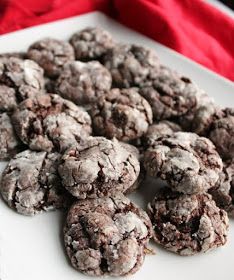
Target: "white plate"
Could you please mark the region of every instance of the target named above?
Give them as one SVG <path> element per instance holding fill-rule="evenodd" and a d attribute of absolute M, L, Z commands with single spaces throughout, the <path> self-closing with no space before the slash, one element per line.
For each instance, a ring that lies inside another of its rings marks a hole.
<path fill-rule="evenodd" d="M 92 279 L 77 272 L 68 263 L 64 253 L 61 235 L 61 230 L 64 219 L 64 215 L 60 211 L 42 214 L 32 218 L 17 214 L 0 201 L 0 280 L 61 280 Z M 225 106 L 234 106 L 234 84 L 175 52 L 119 24 L 100 13 L 96 12 L 86 15 L 39 26 L 5 35 L 0 37 L 0 52 L 23 51 L 33 42 L 43 37 L 50 36 L 60 39 L 67 39 L 77 30 L 89 26 L 100 26 L 110 31 L 117 40 L 130 43 L 138 43 L 155 49 L 163 63 L 192 78 L 216 100 L 218 104 Z M 231 279 L 233 274 L 234 244 L 234 222 L 231 221 L 229 240 L 227 245 L 212 252 L 191 257 L 181 257 L 166 251 L 153 244 L 151 245 L 156 251 L 156 255 L 146 257 L 144 265 L 131 279 L 160 279 L 167 280 L 177 278 L 181 280 L 206 279 L 206 280 Z M 145 186 L 145 190 L 131 196 L 135 201 L 144 206 L 148 200 L 152 199 L 154 190 Z M 0 173 L 6 164 L 0 163 Z"/>

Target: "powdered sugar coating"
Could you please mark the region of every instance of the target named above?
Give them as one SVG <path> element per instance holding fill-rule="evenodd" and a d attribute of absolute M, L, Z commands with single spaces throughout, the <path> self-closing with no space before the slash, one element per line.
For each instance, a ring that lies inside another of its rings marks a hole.
<path fill-rule="evenodd" d="M 95 102 L 101 91 L 110 90 L 112 81 L 109 71 L 102 65 L 97 61 L 88 62 L 86 63 L 78 61 L 74 61 L 65 65 L 63 70 L 56 83 L 55 88 L 56 92 L 63 97 L 70 100 L 79 105 L 84 105 L 89 104 Z"/>
<path fill-rule="evenodd" d="M 73 34 L 70 40 L 71 45 L 74 47 L 76 58 L 78 60 L 86 61 L 93 60 L 100 60 L 105 53 L 114 46 L 114 42 L 110 33 L 98 27 L 89 27 L 84 29 Z"/>
<path fill-rule="evenodd" d="M 60 182 L 57 172 L 57 168 L 59 163 L 60 157 L 59 153 L 54 153 L 38 152 L 27 150 L 18 154 L 12 159 L 11 159 L 3 173 L 2 178 L 0 191 L 4 199 L 11 208 L 15 209 L 18 213 L 26 215 L 33 215 L 45 211 L 52 210 L 56 208 L 67 207 L 71 199 L 70 195 L 64 190 Z"/>
<path fill-rule="evenodd" d="M 8 86 L 12 87 L 16 89 L 23 85 L 30 87 L 37 90 L 41 90 L 44 89 L 44 78 L 43 76 L 44 72 L 43 70 L 38 64 L 31 60 L 26 59 L 24 60 L 19 58 L 13 57 L 6 58 L 2 57 L 4 58 L 0 58 L 0 82 Z"/>
<path fill-rule="evenodd" d="M 112 76 L 114 86 L 122 88 L 127 88 L 135 86 L 141 86 L 149 79 L 153 76 L 155 71 L 159 68 L 159 61 L 155 53 L 150 49 L 145 48 L 137 45 L 130 45 L 119 44 L 109 51 L 104 58 L 104 64 L 110 72 Z"/>
<path fill-rule="evenodd" d="M 18 110 L 14 113 L 12 118 L 18 135 L 23 142 L 28 145 L 32 150 L 36 150 L 53 151 L 51 150 L 63 151 L 67 148 L 81 139 L 89 136 L 91 132 L 91 119 L 87 112 L 82 108 L 77 106 L 71 102 L 57 95 L 51 94 L 52 95 L 39 95 L 33 98 L 28 98 L 19 105 Z"/>
<path fill-rule="evenodd" d="M 227 238 L 229 223 L 227 215 L 225 211 L 218 208 L 209 194 L 183 195 L 175 194 L 165 188 L 162 193 L 155 197 L 153 201 L 148 205 L 148 213 L 152 221 L 154 232 L 154 240 L 168 250 L 181 255 L 193 255 L 202 252 L 206 252 L 217 247 L 225 245 Z"/>
<path fill-rule="evenodd" d="M 120 194 L 107 198 L 91 199 L 76 202 L 71 208 L 68 214 L 66 224 L 64 230 L 64 235 L 65 247 L 69 258 L 74 268 L 86 274 L 94 276 L 108 275 L 115 276 L 122 276 L 135 273 L 143 263 L 145 254 L 144 249 L 147 245 L 152 233 L 152 228 L 151 223 L 146 213 L 134 204 L 127 198 Z"/>
<path fill-rule="evenodd" d="M 0 113 L 0 160 L 6 160 L 10 158 L 16 154 L 18 152 L 23 149 L 23 145 L 21 141 L 18 138 L 16 134 L 12 124 L 11 117 L 6 113 Z"/>
<path fill-rule="evenodd" d="M 152 122 L 152 111 L 150 106 L 146 100 L 142 97 L 139 94 L 134 88 L 128 89 L 119 89 L 115 88 L 105 93 L 98 98 L 91 111 L 92 118 L 94 130 L 98 135 L 106 136 L 107 138 L 111 138 L 115 137 L 122 141 L 128 141 L 133 140 L 140 137 L 147 131 L 148 127 Z"/>
<path fill-rule="evenodd" d="M 218 118 L 211 124 L 208 135 L 209 138 L 215 145 L 222 158 L 227 159 L 232 159 L 234 156 L 234 108 L 227 108 L 222 110 L 223 116 Z"/>
<path fill-rule="evenodd" d="M 80 199 L 101 197 L 113 195 L 119 192 L 124 193 L 133 185 L 139 175 L 140 169 L 139 162 L 135 155 L 131 153 L 127 150 L 115 139 L 112 141 L 102 137 L 91 137 L 82 145 L 68 149 L 63 157 L 63 161 L 59 167 L 59 173 L 62 179 L 62 182 L 65 188 L 74 196 Z"/>
<path fill-rule="evenodd" d="M 179 192 L 190 194 L 207 191 L 210 188 L 215 185 L 219 177 L 219 172 L 221 172 L 223 166 L 222 161 L 211 141 L 207 138 L 201 137 L 193 133 L 177 132 L 171 135 L 162 137 L 159 139 L 146 151 L 144 159 L 144 165 L 148 174 L 154 176 L 159 177 L 168 182 L 171 188 Z"/>
<path fill-rule="evenodd" d="M 14 89 L 14 88 L 9 87 L 4 85 L 0 85 L 0 112 L 9 112 L 13 110 L 17 107 L 17 103 L 16 93 Z"/>
<path fill-rule="evenodd" d="M 54 78 L 58 77 L 64 65 L 68 62 L 75 60 L 74 50 L 71 45 L 67 42 L 56 39 L 50 38 L 46 38 L 33 43 L 29 48 L 27 54 L 28 58 L 38 63 L 45 71 L 45 75 L 49 77 Z"/>

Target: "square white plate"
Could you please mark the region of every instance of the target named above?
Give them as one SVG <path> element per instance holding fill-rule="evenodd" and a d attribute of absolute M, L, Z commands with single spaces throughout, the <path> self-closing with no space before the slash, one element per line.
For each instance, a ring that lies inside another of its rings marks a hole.
<path fill-rule="evenodd" d="M 0 280 L 60 280 L 95 279 L 83 275 L 73 269 L 68 263 L 64 253 L 61 232 L 64 219 L 64 214 L 60 211 L 42 214 L 31 218 L 20 215 L 9 209 L 0 199 Z M 5 52 L 25 50 L 33 42 L 41 38 L 49 36 L 61 39 L 68 39 L 76 31 L 88 26 L 99 26 L 111 32 L 115 39 L 123 42 L 140 44 L 155 49 L 163 63 L 192 78 L 200 87 L 204 89 L 222 106 L 234 106 L 234 84 L 175 52 L 117 23 L 99 12 L 88 14 L 35 27 L 5 35 L 0 37 L 0 53 Z M 191 280 L 204 279 L 208 280 L 233 279 L 234 239 L 234 222 L 231 221 L 230 231 L 228 244 L 224 247 L 211 252 L 190 257 L 181 257 L 166 251 L 152 243 L 151 245 L 156 251 L 156 255 L 146 257 L 143 267 L 134 275 L 128 278 L 139 280 L 161 279 L 166 280 L 177 278 L 181 280 Z M 131 198 L 144 207 L 148 201 L 152 199 L 154 190 L 146 187 L 138 193 L 131 195 Z M 0 174 L 6 164 L 0 163 Z"/>

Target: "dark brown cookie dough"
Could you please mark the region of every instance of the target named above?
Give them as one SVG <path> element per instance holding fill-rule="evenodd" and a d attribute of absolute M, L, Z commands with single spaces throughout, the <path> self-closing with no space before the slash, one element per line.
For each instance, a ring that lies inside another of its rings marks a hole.
<path fill-rule="evenodd" d="M 102 137 L 90 137 L 83 144 L 73 148 L 68 149 L 63 157 L 63 161 L 59 167 L 59 173 L 62 179 L 62 182 L 65 188 L 74 196 L 80 199 L 101 197 L 113 195 L 118 192 L 125 193 L 135 182 L 139 174 L 140 169 L 139 162 L 135 155 L 127 150 L 115 139 L 112 141 Z"/>
<path fill-rule="evenodd" d="M 75 51 L 75 55 L 77 60 L 85 61 L 94 60 L 100 60 L 105 53 L 114 46 L 114 42 L 110 33 L 98 27 L 89 27 L 77 32 L 70 37 L 70 42 L 73 47 Z"/>
<path fill-rule="evenodd" d="M 57 78 L 61 72 L 64 65 L 68 62 L 75 60 L 74 51 L 72 47 L 68 42 L 56 39 L 50 38 L 46 38 L 33 43 L 29 48 L 27 54 L 28 58 L 38 63 L 44 70 L 46 76 L 53 78 Z"/>
<path fill-rule="evenodd" d="M 43 90 L 44 88 L 44 79 L 43 75 L 44 71 L 43 70 L 38 64 L 31 60 L 26 59 L 26 60 L 14 57 L 7 58 L 3 57 L 4 58 L 0 58 L 0 83 L 16 89 L 23 85 L 37 90 Z"/>
<path fill-rule="evenodd" d="M 209 129 L 208 137 L 215 145 L 222 158 L 227 159 L 233 159 L 234 155 L 234 108 L 227 108 L 222 110 L 223 116 L 218 118 L 213 122 L 212 123 Z"/>
<path fill-rule="evenodd" d="M 94 130 L 96 134 L 104 136 L 111 138 L 115 137 L 122 141 L 129 141 L 140 137 L 147 131 L 148 127 L 152 122 L 152 111 L 150 106 L 146 100 L 133 88 L 129 89 L 119 89 L 115 88 L 105 93 L 97 99 L 97 101 L 90 112 L 92 117 Z"/>
<path fill-rule="evenodd" d="M 168 250 L 181 255 L 193 255 L 202 252 L 206 252 L 217 247 L 222 246 L 226 243 L 229 224 L 228 218 L 226 212 L 218 208 L 209 194 L 181 195 L 173 193 L 167 189 L 166 189 L 148 205 L 148 213 L 152 221 L 154 232 L 153 236 L 155 241 Z"/>
<path fill-rule="evenodd" d="M 74 268 L 83 273 L 94 276 L 100 276 L 104 275 L 115 276 L 123 276 L 136 273 L 135 272 L 140 268 L 144 261 L 145 253 L 145 249 L 152 234 L 152 226 L 148 216 L 144 211 L 134 204 L 122 194 L 118 194 L 108 198 L 91 199 L 76 202 L 69 211 L 64 229 L 64 237 L 66 252 Z"/>
<path fill-rule="evenodd" d="M 224 162 L 224 164 L 223 171 L 220 173 L 219 178 L 215 186 L 210 189 L 209 192 L 219 208 L 223 209 L 229 213 L 229 215 L 234 217 L 234 161 L 227 161 L 229 162 Z"/>
<path fill-rule="evenodd" d="M 65 65 L 63 70 L 56 83 L 55 88 L 56 93 L 57 93 L 63 97 L 70 100 L 79 105 L 84 105 L 89 104 L 95 102 L 97 97 L 101 94 L 100 91 L 105 91 L 110 89 L 112 81 L 111 76 L 108 70 L 102 65 L 98 61 L 94 61 L 85 63 L 79 61 L 75 61 Z"/>
<path fill-rule="evenodd" d="M 10 207 L 14 209 L 18 212 L 25 215 L 33 215 L 45 211 L 67 207 L 71 201 L 71 195 L 62 187 L 60 179 L 57 173 L 57 169 L 61 156 L 57 153 L 36 152 L 34 151 L 27 150 L 18 154 L 12 159 L 10 161 L 2 175 L 1 186 L 0 190 L 3 197 Z"/>
<path fill-rule="evenodd" d="M 6 113 L 0 113 L 0 160 L 5 160 L 9 159 L 13 156 L 18 152 L 23 149 L 23 145 L 21 141 L 17 137 L 12 124 L 10 116 Z"/>
<path fill-rule="evenodd" d="M 144 147 L 147 148 L 151 146 L 153 144 L 159 139 L 164 136 L 174 134 L 172 133 L 182 131 L 182 129 L 179 125 L 175 123 L 170 121 L 165 120 L 157 123 L 154 123 L 151 125 L 149 127 L 146 134 L 143 137 L 142 142 Z"/>
<path fill-rule="evenodd" d="M 147 151 L 146 151 L 144 159 L 144 165 L 148 174 L 155 177 L 159 177 L 163 180 L 167 181 L 171 188 L 176 191 L 188 194 L 203 192 L 214 186 L 218 179 L 223 166 L 222 161 L 214 146 L 210 140 L 192 133 L 180 132 L 175 132 L 174 134 L 165 136 L 155 141 Z"/>
<path fill-rule="evenodd" d="M 140 46 L 134 45 L 117 45 L 112 49 L 108 52 L 104 58 L 104 64 L 109 70 L 112 76 L 114 86 L 119 87 L 123 87 L 142 86 L 146 81 L 152 77 L 159 67 L 159 61 L 155 53 L 151 50 Z"/>
<path fill-rule="evenodd" d="M 154 119 L 159 121 L 164 119 L 175 118 L 184 115 L 195 108 L 196 108 L 198 101 L 198 97 L 204 92 L 199 88 L 187 78 L 177 76 L 173 74 L 165 73 L 165 71 L 159 71 L 154 78 L 151 86 L 144 87 L 140 90 L 140 94 L 148 101 L 152 108 Z"/>
<path fill-rule="evenodd" d="M 81 139 L 89 136 L 91 132 L 91 119 L 87 112 L 82 108 L 77 106 L 71 102 L 53 94 L 49 95 L 39 95 L 33 98 L 29 98 L 19 104 L 17 111 L 13 114 L 12 118 L 17 134 L 23 142 L 29 146 L 33 150 L 37 150 L 50 151 L 55 150 L 60 151 L 64 150 Z"/>

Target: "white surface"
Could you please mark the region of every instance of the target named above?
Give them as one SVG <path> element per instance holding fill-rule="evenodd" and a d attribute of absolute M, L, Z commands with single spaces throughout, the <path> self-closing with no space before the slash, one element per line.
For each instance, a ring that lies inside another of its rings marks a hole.
<path fill-rule="evenodd" d="M 31 218 L 17 214 L 0 201 L 0 280 L 58 280 L 93 279 L 76 272 L 68 263 L 64 253 L 61 232 L 64 216 L 60 211 L 42 214 Z M 91 25 L 98 25 L 110 31 L 116 39 L 125 42 L 132 42 L 145 45 L 156 50 L 162 62 L 189 76 L 210 94 L 222 106 L 234 106 L 234 83 L 218 76 L 174 52 L 151 40 L 120 25 L 99 13 L 94 13 L 86 15 L 28 29 L 0 37 L 0 52 L 25 50 L 28 45 L 38 39 L 47 36 L 51 36 L 62 39 L 67 39 L 75 31 Z M 147 256 L 144 265 L 135 275 L 128 278 L 139 280 L 145 279 L 149 280 L 154 279 L 167 280 L 171 279 L 190 280 L 204 279 L 208 280 L 233 279 L 234 239 L 234 224 L 231 220 L 231 225 L 228 244 L 224 247 L 208 253 L 190 257 L 181 257 L 166 251 L 151 243 L 157 254 L 153 256 Z M 154 189 L 146 186 L 137 193 L 131 196 L 139 204 L 144 205 L 153 198 Z M 0 162 L 0 170 L 4 168 L 4 164 Z"/>
<path fill-rule="evenodd" d="M 231 17 L 234 18 L 234 11 L 230 8 L 221 2 L 217 0 L 204 0 L 208 2 L 209 2 L 209 3 L 217 8 Z"/>

